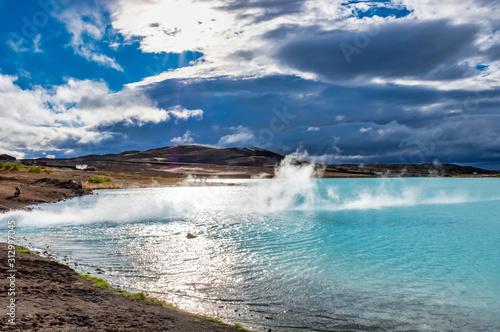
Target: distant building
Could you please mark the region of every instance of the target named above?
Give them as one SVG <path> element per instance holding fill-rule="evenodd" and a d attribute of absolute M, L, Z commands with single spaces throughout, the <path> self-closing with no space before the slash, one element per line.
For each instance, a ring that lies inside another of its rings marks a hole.
<path fill-rule="evenodd" d="M 6 154 L 2 154 L 1 156 L 0 154 L 0 161 L 16 161 L 16 158 L 12 156 Z"/>

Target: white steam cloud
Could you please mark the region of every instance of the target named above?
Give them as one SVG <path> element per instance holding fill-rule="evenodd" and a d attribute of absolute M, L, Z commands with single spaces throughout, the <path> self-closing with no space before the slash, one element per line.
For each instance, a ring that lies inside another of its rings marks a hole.
<path fill-rule="evenodd" d="M 321 180 L 313 177 L 316 171 L 313 164 L 301 163 L 291 156 L 287 156 L 277 168 L 275 179 L 255 179 L 242 186 L 212 186 L 139 189 L 103 191 L 95 195 L 82 197 L 60 203 L 43 205 L 31 211 L 13 211 L 0 215 L 0 225 L 6 225 L 8 220 L 16 220 L 18 226 L 48 227 L 58 225 L 74 225 L 109 222 L 113 223 L 138 222 L 145 220 L 163 220 L 171 218 L 190 218 L 204 220 L 222 215 L 253 214 L 293 211 L 333 211 L 375 209 L 434 204 L 455 204 L 476 201 L 500 200 L 499 196 L 489 195 L 477 196 L 467 192 L 459 184 L 443 186 L 442 180 L 466 181 L 468 179 L 388 179 L 341 179 Z"/>

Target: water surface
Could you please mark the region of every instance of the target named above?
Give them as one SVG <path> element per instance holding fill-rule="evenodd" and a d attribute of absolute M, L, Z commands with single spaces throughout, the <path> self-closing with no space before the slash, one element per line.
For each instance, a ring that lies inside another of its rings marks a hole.
<path fill-rule="evenodd" d="M 189 311 L 220 317 L 227 322 L 238 322 L 254 330 L 293 331 L 327 331 L 338 329 L 357 331 L 500 331 L 500 179 L 468 179 L 436 178 L 414 179 L 310 179 L 308 173 L 298 170 L 277 179 L 254 181 L 246 185 L 213 187 L 183 187 L 108 191 L 55 204 L 44 205 L 34 212 L 14 212 L 1 216 L 2 225 L 8 219 L 17 219 L 19 235 L 34 247 L 48 248 L 61 259 L 68 255 L 79 264 L 77 270 L 94 272 L 97 267 L 106 271 L 101 277 L 122 288 L 144 291 Z M 188 231 L 199 237 L 186 239 Z"/>

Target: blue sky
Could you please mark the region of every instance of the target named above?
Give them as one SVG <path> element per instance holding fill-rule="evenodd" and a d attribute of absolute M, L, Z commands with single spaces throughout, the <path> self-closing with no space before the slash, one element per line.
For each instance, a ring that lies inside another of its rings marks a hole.
<path fill-rule="evenodd" d="M 28 1 L 0 0 L 0 152 L 23 157 L 71 157 L 87 154 L 114 153 L 132 149 L 140 150 L 176 144 L 200 144 L 218 147 L 261 147 L 286 153 L 306 150 L 311 160 L 331 163 L 458 163 L 500 170 L 500 34 L 499 30 L 500 2 L 479 0 L 439 1 L 396 0 L 390 1 L 280 0 L 170 0 L 88 1 L 46 0 Z"/>

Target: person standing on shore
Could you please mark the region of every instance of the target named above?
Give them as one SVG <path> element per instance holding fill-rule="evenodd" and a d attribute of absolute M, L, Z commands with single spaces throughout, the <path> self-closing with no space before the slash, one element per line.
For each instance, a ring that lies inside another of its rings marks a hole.
<path fill-rule="evenodd" d="M 83 191 L 83 184 L 81 179 L 79 179 L 77 183 L 78 185 L 78 189 L 81 194 Z"/>
<path fill-rule="evenodd" d="M 17 187 L 15 188 L 14 197 L 17 197 L 15 198 L 19 197 L 21 195 L 21 191 L 19 187 Z"/>

